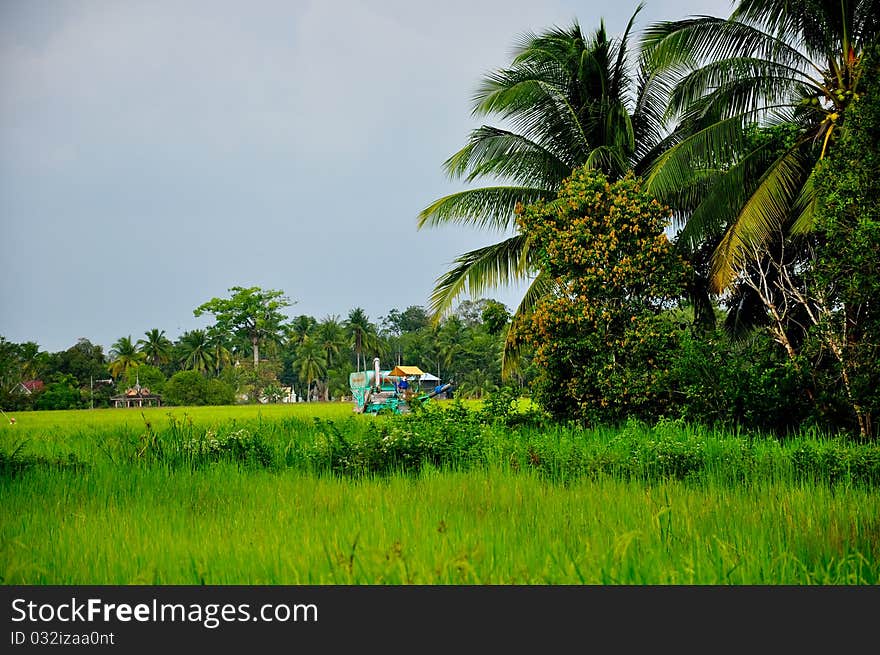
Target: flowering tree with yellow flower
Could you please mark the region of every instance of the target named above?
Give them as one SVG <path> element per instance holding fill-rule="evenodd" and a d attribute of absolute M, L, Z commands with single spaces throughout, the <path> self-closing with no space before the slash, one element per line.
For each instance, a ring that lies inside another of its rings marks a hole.
<path fill-rule="evenodd" d="M 670 211 L 645 191 L 640 180 L 631 174 L 613 182 L 600 172 L 580 167 L 563 183 L 556 200 L 517 207 L 518 221 L 523 233 L 530 236 L 543 270 L 555 280 L 558 291 L 539 300 L 517 337 L 534 349 L 534 360 L 541 372 L 535 393 L 544 406 L 556 416 L 596 422 L 617 421 L 629 416 L 649 419 L 671 408 L 676 401 L 668 380 L 671 361 L 675 354 L 681 327 L 666 313 L 683 299 L 691 271 L 664 232 L 670 220 Z"/>

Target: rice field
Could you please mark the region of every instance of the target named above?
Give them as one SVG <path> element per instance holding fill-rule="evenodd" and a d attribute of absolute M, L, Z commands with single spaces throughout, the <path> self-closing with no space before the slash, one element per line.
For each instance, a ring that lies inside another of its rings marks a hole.
<path fill-rule="evenodd" d="M 471 421 L 431 431 L 433 423 L 403 423 L 399 417 L 352 416 L 349 404 L 168 409 L 24 413 L 0 430 L 4 466 L 0 472 L 0 578 L 3 584 L 241 584 L 384 584 L 795 585 L 872 585 L 880 583 L 880 493 L 871 476 L 839 473 L 827 479 L 801 464 L 804 452 L 820 453 L 809 462 L 825 462 L 830 451 L 873 472 L 875 449 L 850 450 L 809 437 L 787 444 L 669 424 L 656 429 L 634 426 L 588 432 L 559 427 L 515 427 Z M 656 468 L 664 457 L 678 462 L 677 468 Z M 414 449 L 413 434 L 434 447 Z M 393 466 L 377 466 L 380 457 L 393 457 Z"/>

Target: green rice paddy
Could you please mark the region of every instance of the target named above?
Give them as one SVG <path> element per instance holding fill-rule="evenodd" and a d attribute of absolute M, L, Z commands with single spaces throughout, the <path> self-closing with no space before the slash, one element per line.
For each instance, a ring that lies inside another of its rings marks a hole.
<path fill-rule="evenodd" d="M 440 443 L 429 423 L 407 426 L 399 418 L 352 416 L 350 404 L 305 405 L 20 413 L 15 424 L 0 427 L 0 578 L 3 584 L 505 584 L 873 585 L 880 582 L 880 494 L 872 476 L 839 471 L 826 479 L 798 463 L 808 451 L 814 464 L 841 445 L 809 438 L 787 444 L 670 425 L 657 429 L 636 426 L 587 432 L 569 428 L 514 427 L 474 423 L 447 429 L 444 450 L 398 445 L 414 438 Z M 847 450 L 840 460 L 873 472 L 875 450 Z M 691 464 L 682 469 L 633 464 L 633 457 L 664 457 Z M 375 462 L 383 453 L 397 463 L 382 469 Z M 415 452 L 424 454 L 419 463 L 406 456 Z"/>

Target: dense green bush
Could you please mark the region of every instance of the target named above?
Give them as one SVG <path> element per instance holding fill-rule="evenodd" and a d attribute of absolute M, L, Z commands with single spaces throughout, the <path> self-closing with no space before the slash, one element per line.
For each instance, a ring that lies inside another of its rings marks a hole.
<path fill-rule="evenodd" d="M 177 371 L 166 383 L 164 389 L 164 399 L 167 404 L 183 406 L 213 405 L 230 404 L 234 403 L 234 391 L 229 384 L 220 379 L 214 378 L 208 379 L 198 371 Z"/>
<path fill-rule="evenodd" d="M 70 383 L 68 380 L 49 383 L 39 396 L 34 403 L 34 408 L 38 410 L 51 410 L 74 409 L 85 407 L 81 391 Z"/>
<path fill-rule="evenodd" d="M 807 381 L 769 336 L 758 331 L 745 340 L 732 340 L 721 328 L 695 334 L 689 330 L 683 331 L 676 351 L 670 354 L 672 373 L 670 381 L 677 398 L 673 415 L 684 418 L 691 422 L 772 432 L 781 435 L 796 430 L 813 416 L 813 406 L 806 390 Z"/>

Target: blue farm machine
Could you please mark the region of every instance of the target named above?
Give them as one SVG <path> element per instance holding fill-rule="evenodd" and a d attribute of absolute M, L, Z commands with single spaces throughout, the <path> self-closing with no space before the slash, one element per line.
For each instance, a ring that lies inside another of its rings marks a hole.
<path fill-rule="evenodd" d="M 421 391 L 420 384 L 425 372 L 416 366 L 397 366 L 389 370 L 381 370 L 379 358 L 373 358 L 373 370 L 352 372 L 349 377 L 349 383 L 354 401 L 354 412 L 359 413 L 376 414 L 383 411 L 398 414 L 409 413 L 413 399 L 424 401 L 445 393 L 451 389 L 452 384 L 438 385 L 430 392 Z"/>

